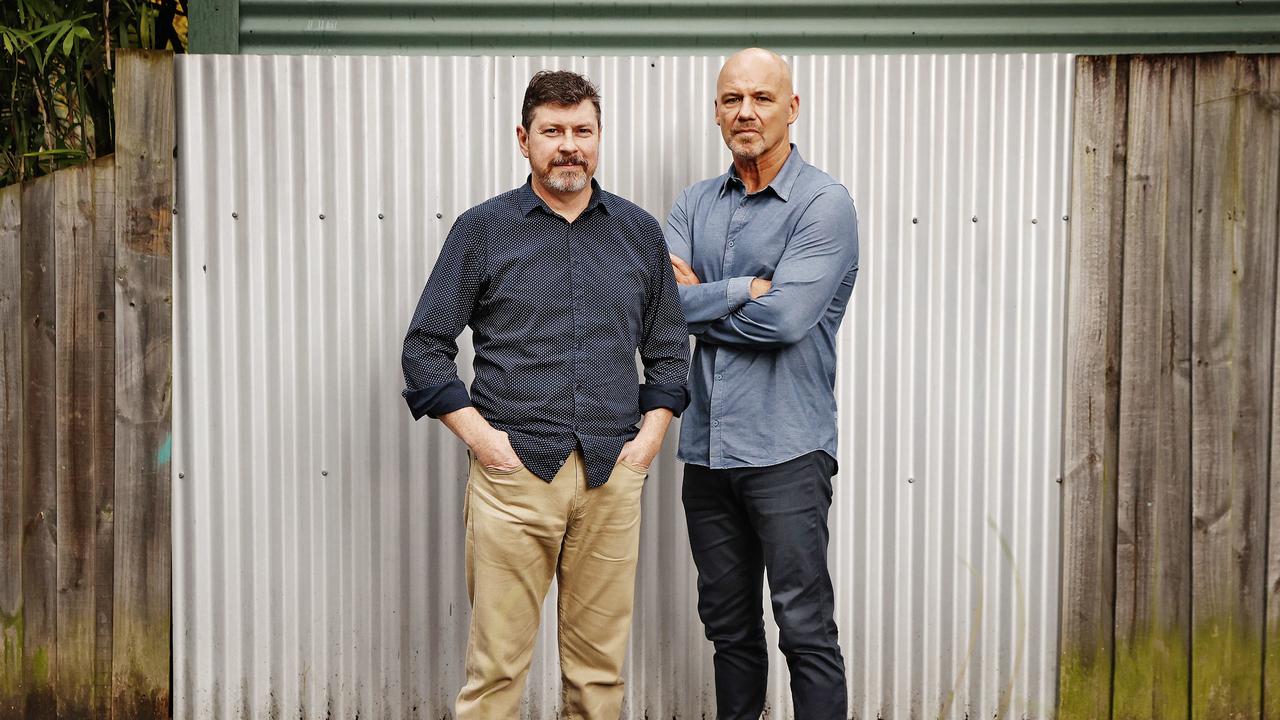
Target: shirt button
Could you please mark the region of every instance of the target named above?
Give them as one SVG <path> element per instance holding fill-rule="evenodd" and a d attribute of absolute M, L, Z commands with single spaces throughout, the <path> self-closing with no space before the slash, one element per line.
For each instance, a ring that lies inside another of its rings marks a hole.
<path fill-rule="evenodd" d="M 715 377 L 716 380 L 720 380 L 722 379 L 722 375 L 720 374 L 716 374 Z"/>
<path fill-rule="evenodd" d="M 734 241 L 730 240 L 728 243 L 728 246 L 733 247 L 734 245 Z"/>
<path fill-rule="evenodd" d="M 717 420 L 713 420 L 712 425 L 718 427 L 719 425 L 719 421 Z"/>

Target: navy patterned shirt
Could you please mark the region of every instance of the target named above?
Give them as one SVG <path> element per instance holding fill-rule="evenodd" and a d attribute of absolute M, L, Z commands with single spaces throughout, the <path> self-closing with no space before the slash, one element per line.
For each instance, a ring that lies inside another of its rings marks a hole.
<path fill-rule="evenodd" d="M 677 415 L 687 406 L 688 340 L 678 292 L 660 223 L 637 205 L 605 191 L 593 180 L 590 204 L 571 224 L 549 208 L 528 183 L 468 210 L 455 221 L 423 291 L 405 340 L 402 361 L 406 384 L 404 396 L 415 419 L 440 416 L 472 404 L 496 428 L 508 433 L 517 456 L 530 471 L 549 482 L 577 446 L 582 447 L 589 487 L 605 484 L 625 442 L 635 437 L 641 413 L 667 407 Z M 472 329 L 475 375 L 469 393 L 456 374 L 457 337 L 468 324 Z M 644 382 L 640 384 L 636 366 L 637 349 L 644 366 Z"/>

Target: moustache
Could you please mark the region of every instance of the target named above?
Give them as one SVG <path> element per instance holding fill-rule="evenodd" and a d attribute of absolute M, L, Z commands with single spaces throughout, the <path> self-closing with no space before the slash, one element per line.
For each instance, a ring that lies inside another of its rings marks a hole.
<path fill-rule="evenodd" d="M 552 162 L 552 167 L 559 167 L 580 166 L 586 169 L 586 162 L 584 158 L 580 157 L 571 157 L 558 159 Z"/>

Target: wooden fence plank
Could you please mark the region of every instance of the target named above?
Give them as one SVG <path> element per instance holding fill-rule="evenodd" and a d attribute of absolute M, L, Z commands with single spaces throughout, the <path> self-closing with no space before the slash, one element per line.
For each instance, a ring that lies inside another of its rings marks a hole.
<path fill-rule="evenodd" d="M 1269 503 L 1268 572 L 1266 606 L 1266 648 L 1264 662 L 1264 703 L 1263 716 L 1269 720 L 1280 720 L 1280 391 L 1274 381 L 1280 374 L 1280 310 L 1278 308 L 1273 339 L 1270 482 Z M 1274 122 L 1280 114 L 1280 56 L 1265 57 L 1264 92 L 1257 98 L 1265 111 L 1269 111 L 1273 120 L 1270 139 L 1260 132 L 1259 139 L 1262 147 L 1280 148 L 1280 123 Z M 1271 184 L 1271 216 L 1275 219 L 1280 213 L 1280 171 L 1273 171 L 1272 177 L 1260 179 Z M 1280 244 L 1280 218 L 1273 225 L 1271 243 Z M 1261 186 L 1258 191 L 1260 201 L 1265 199 L 1267 190 Z M 1280 303 L 1280 290 L 1277 291 L 1277 303 Z"/>
<path fill-rule="evenodd" d="M 1106 718 L 1110 715 L 1114 615 L 1116 484 L 1118 445 L 1120 334 L 1123 248 L 1125 147 L 1127 115 L 1127 59 L 1111 57 L 1081 57 L 1076 60 L 1072 195 L 1072 226 L 1069 265 L 1068 332 L 1063 448 L 1063 579 L 1060 622 L 1059 717 L 1063 720 Z"/>
<path fill-rule="evenodd" d="M 115 434 L 115 202 L 115 156 L 108 156 L 94 162 L 94 250 L 98 259 L 93 291 L 98 313 L 95 317 L 96 358 L 98 379 L 94 387 L 94 519 L 93 556 L 94 632 L 93 703 L 98 717 L 109 717 L 111 707 L 115 553 L 114 540 Z"/>
<path fill-rule="evenodd" d="M 23 185 L 22 222 L 23 415 L 22 450 L 23 463 L 22 510 L 22 606 L 25 712 L 28 718 L 55 717 L 51 675 L 56 665 L 56 604 L 57 576 L 56 551 L 56 492 L 55 323 L 54 236 L 53 211 L 55 196 L 55 177 L 47 176 Z"/>
<path fill-rule="evenodd" d="M 172 53 L 122 51 L 117 55 L 116 236 L 116 367 L 115 604 L 113 659 L 113 711 L 128 717 L 168 717 L 170 684 L 171 500 L 169 453 L 171 445 L 171 262 L 175 132 Z"/>
<path fill-rule="evenodd" d="M 95 263 L 92 257 L 92 175 L 83 165 L 54 173 L 56 189 L 53 219 L 55 227 L 55 272 L 57 319 L 56 337 L 57 477 L 57 556 L 58 574 L 57 629 L 58 662 L 54 673 L 59 715 L 87 716 L 91 696 L 92 640 L 92 557 L 89 551 L 92 519 L 92 405 L 88 402 L 95 377 L 91 288 Z"/>
<path fill-rule="evenodd" d="M 1134 57 L 1130 62 L 1128 148 L 1126 158 L 1123 303 L 1117 527 L 1116 636 L 1113 713 L 1116 720 L 1185 718 L 1189 711 L 1191 570 L 1190 566 L 1191 280 L 1190 232 L 1192 120 L 1195 58 L 1187 56 Z"/>
<path fill-rule="evenodd" d="M 110 594 L 105 607 L 99 607 L 100 563 L 111 564 L 112 556 L 99 557 L 98 528 L 103 512 L 99 496 L 102 489 L 113 485 L 114 433 L 114 197 L 97 185 L 111 165 L 110 158 L 57 172 L 56 228 L 57 244 L 57 365 L 58 466 L 57 479 L 58 633 L 57 698 L 60 717 L 87 717 L 95 711 L 95 665 L 101 618 L 111 618 Z M 99 210 L 100 202 L 112 206 L 110 211 Z"/>
<path fill-rule="evenodd" d="M 23 382 L 22 374 L 21 233 L 21 185 L 14 185 L 0 190 L 0 439 L 0 513 L 0 654 L 0 717 L 15 717 L 22 709 L 22 651 L 23 631 L 21 622 L 22 594 L 21 553 L 22 541 L 22 489 L 21 447 Z"/>
<path fill-rule="evenodd" d="M 1270 144 L 1274 117 L 1260 108 L 1260 60 L 1249 56 L 1200 56 L 1197 67 L 1195 101 L 1193 253 L 1193 466 L 1193 625 L 1192 716 L 1198 719 L 1254 718 L 1261 715 L 1266 535 L 1272 352 L 1275 305 L 1275 210 L 1270 208 L 1280 148 Z"/>

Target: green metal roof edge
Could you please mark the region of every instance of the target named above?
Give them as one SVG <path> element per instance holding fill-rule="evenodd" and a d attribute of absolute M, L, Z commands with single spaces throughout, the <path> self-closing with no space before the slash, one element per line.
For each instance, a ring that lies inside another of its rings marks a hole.
<path fill-rule="evenodd" d="M 189 4 L 188 29 L 188 52 L 206 54 L 237 54 L 240 49 L 240 0 L 196 0 Z"/>
<path fill-rule="evenodd" d="M 606 4 L 593 0 L 350 0 L 313 3 L 307 0 L 207 0 L 193 4 L 192 52 L 240 52 L 260 54 L 635 55 L 718 55 L 749 45 L 762 45 L 786 53 L 961 52 L 1181 53 L 1196 52 L 1280 52 L 1280 0 L 1101 0 L 1018 2 L 1009 0 L 805 0 L 785 4 L 752 0 L 615 0 Z"/>

